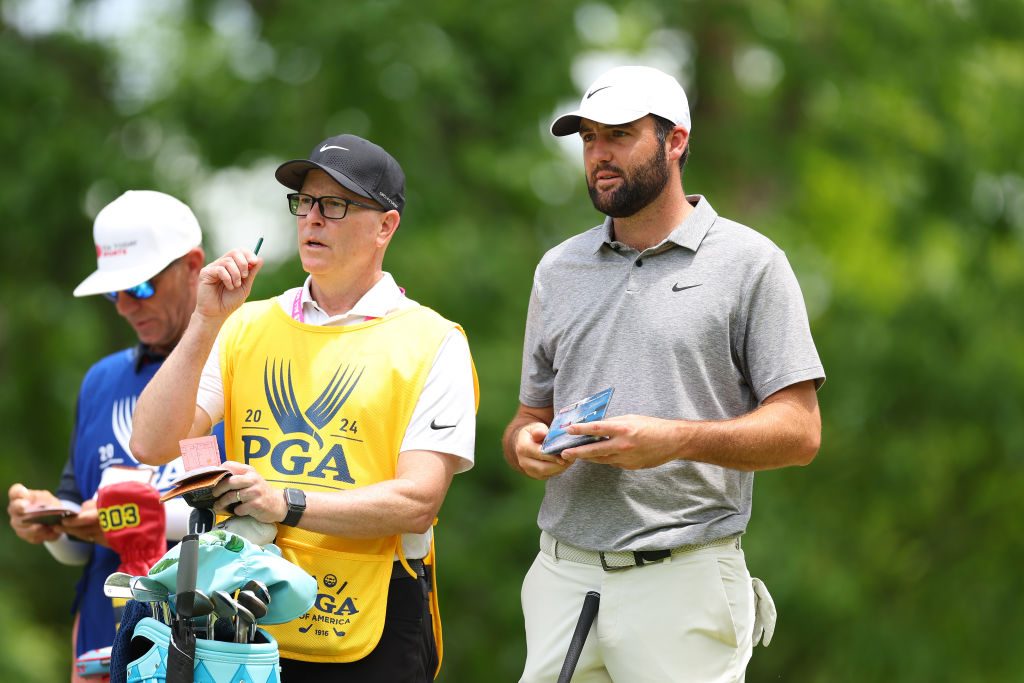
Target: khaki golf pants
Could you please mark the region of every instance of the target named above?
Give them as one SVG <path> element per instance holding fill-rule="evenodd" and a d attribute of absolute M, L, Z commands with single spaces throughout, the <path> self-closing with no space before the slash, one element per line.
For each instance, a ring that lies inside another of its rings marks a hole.
<path fill-rule="evenodd" d="M 654 564 L 614 571 L 539 553 L 525 579 L 522 590 L 528 656 L 520 683 L 556 683 L 587 591 L 600 592 L 600 606 L 572 679 L 576 683 L 616 682 L 621 683 L 681 683 L 742 682 L 751 653 L 754 618 L 754 595 L 743 553 L 737 542 L 694 550 Z"/>

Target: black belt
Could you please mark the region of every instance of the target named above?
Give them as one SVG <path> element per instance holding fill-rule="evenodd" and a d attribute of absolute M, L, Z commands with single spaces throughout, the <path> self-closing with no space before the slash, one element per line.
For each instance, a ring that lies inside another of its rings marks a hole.
<path fill-rule="evenodd" d="M 405 567 L 400 561 L 394 561 L 393 566 L 391 580 L 405 579 L 409 579 L 413 578 Z M 417 577 L 423 578 L 427 577 L 425 565 L 422 559 L 407 559 L 408 566 L 416 573 Z"/>

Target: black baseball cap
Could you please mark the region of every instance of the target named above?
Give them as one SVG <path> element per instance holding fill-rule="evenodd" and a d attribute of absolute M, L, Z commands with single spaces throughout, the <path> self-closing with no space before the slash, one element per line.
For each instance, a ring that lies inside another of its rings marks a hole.
<path fill-rule="evenodd" d="M 312 169 L 322 170 L 344 187 L 362 196 L 373 200 L 388 210 L 393 209 L 402 212 L 405 202 L 405 176 L 398 162 L 385 150 L 372 142 L 351 134 L 343 134 L 328 138 L 314 147 L 307 159 L 292 160 L 284 163 L 277 168 L 275 175 L 280 183 L 296 191 L 300 190 L 306 175 Z"/>

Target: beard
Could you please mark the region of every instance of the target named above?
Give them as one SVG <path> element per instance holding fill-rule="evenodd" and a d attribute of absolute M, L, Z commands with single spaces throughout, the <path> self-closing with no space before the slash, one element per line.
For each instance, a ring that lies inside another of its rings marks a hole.
<path fill-rule="evenodd" d="M 659 196 L 669 181 L 669 173 L 664 145 L 659 145 L 658 150 L 647 162 L 627 173 L 620 168 L 609 164 L 598 167 L 587 179 L 588 191 L 594 207 L 602 213 L 613 218 L 622 218 L 632 216 L 648 205 Z M 597 171 L 611 171 L 617 173 L 622 181 L 618 189 L 602 194 L 595 189 Z"/>

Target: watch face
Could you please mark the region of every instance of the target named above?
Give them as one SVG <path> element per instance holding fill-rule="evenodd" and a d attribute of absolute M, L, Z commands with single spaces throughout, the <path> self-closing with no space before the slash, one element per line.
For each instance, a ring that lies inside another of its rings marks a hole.
<path fill-rule="evenodd" d="M 289 507 L 294 507 L 305 508 L 305 497 L 304 492 L 298 489 L 288 488 L 285 491 L 285 495 L 286 501 Z"/>

